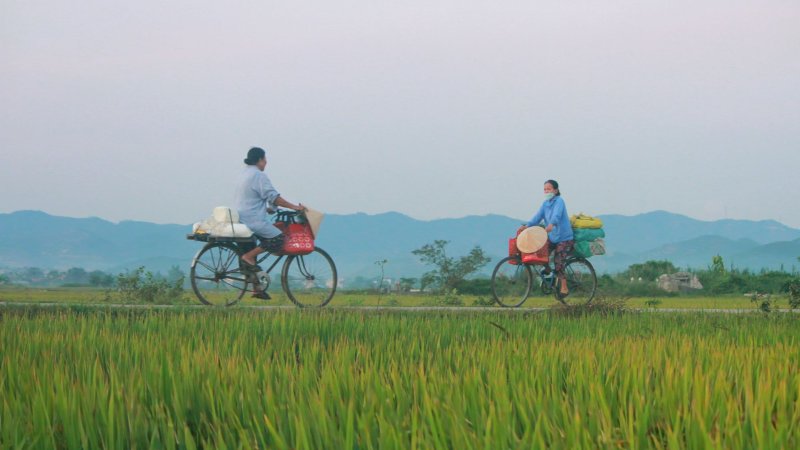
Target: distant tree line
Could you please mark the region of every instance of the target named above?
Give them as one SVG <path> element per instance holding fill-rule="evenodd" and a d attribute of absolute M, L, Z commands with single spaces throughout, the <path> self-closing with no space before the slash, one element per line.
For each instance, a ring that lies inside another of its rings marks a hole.
<path fill-rule="evenodd" d="M 5 269 L 0 275 L 0 285 L 4 284 L 47 287 L 85 287 L 108 288 L 117 287 L 119 281 L 129 273 L 113 274 L 99 270 L 88 271 L 84 268 L 76 267 L 65 270 L 46 270 L 36 267 L 29 267 L 18 269 Z M 172 266 L 165 275 L 158 272 L 151 274 L 155 280 L 161 280 L 172 282 L 182 279 L 186 281 L 186 274 L 177 266 Z"/>
<path fill-rule="evenodd" d="M 800 284 L 800 273 L 794 271 L 763 269 L 757 272 L 748 269 L 726 268 L 722 256 L 714 256 L 710 265 L 703 269 L 687 269 L 683 270 L 697 277 L 703 286 L 702 290 L 684 292 L 684 294 L 713 295 L 736 294 L 780 294 L 789 293 L 793 286 Z M 660 260 L 631 265 L 627 270 L 615 275 L 604 275 L 599 278 L 599 286 L 605 292 L 626 296 L 662 296 L 669 295 L 659 288 L 656 279 L 663 274 L 673 274 L 682 270 L 668 261 Z"/>
<path fill-rule="evenodd" d="M 414 255 L 431 268 L 422 278 L 404 277 L 393 279 L 384 277 L 383 266 L 389 261 L 381 260 L 381 271 L 372 277 L 358 276 L 346 282 L 344 289 L 367 292 L 394 292 L 399 293 L 424 292 L 439 294 L 456 292 L 460 294 L 483 296 L 491 295 L 491 280 L 484 276 L 475 276 L 490 260 L 480 247 L 476 246 L 467 255 L 456 257 L 447 254 L 448 241 L 436 241 L 413 251 Z M 800 273 L 795 271 L 761 269 L 757 271 L 727 267 L 722 257 L 716 255 L 706 268 L 683 270 L 697 276 L 703 286 L 702 290 L 686 293 L 704 295 L 743 294 L 786 294 L 800 296 Z M 0 269 L 0 285 L 12 285 L 117 288 L 123 287 L 133 272 L 114 274 L 98 270 L 90 271 L 77 267 L 64 270 L 46 270 L 34 267 L 17 269 Z M 682 270 L 669 261 L 661 260 L 633 264 L 623 272 L 598 276 L 599 288 L 604 294 L 637 297 L 679 295 L 665 292 L 658 287 L 657 278 L 665 274 L 673 274 Z M 152 282 L 166 282 L 173 286 L 179 281 L 185 286 L 188 281 L 185 273 L 177 266 L 172 266 L 165 275 L 159 272 L 149 274 Z"/>

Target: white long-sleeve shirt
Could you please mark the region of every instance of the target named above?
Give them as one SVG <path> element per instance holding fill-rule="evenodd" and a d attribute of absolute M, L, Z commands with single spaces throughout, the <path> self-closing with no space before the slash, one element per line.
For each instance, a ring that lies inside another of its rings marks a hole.
<path fill-rule="evenodd" d="M 242 172 L 235 196 L 235 202 L 241 222 L 248 226 L 257 236 L 268 239 L 278 236 L 282 232 L 270 222 L 266 212 L 268 208 L 275 209 L 275 202 L 280 195 L 271 182 L 267 175 L 255 166 L 247 166 Z"/>

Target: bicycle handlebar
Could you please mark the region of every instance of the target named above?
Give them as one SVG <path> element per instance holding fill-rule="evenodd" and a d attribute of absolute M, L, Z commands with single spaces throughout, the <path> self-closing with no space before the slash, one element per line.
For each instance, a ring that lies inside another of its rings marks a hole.
<path fill-rule="evenodd" d="M 275 217 L 274 222 L 292 222 L 295 218 L 300 217 L 304 217 L 304 211 L 300 211 L 288 209 L 278 209 L 275 213 Z"/>

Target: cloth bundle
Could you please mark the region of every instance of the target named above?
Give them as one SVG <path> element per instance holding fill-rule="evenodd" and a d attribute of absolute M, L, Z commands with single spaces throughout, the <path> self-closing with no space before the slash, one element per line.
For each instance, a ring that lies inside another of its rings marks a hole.
<path fill-rule="evenodd" d="M 601 219 L 597 218 L 581 213 L 570 216 L 570 222 L 572 227 L 578 229 L 600 229 L 603 227 L 603 223 Z"/>
<path fill-rule="evenodd" d="M 222 206 L 214 208 L 212 216 L 202 222 L 195 223 L 193 226 L 193 233 L 198 234 L 208 234 L 213 236 L 222 237 L 249 238 L 254 234 L 246 225 L 239 223 L 239 217 L 238 212 L 227 207 Z"/>
<path fill-rule="evenodd" d="M 602 221 L 598 218 L 592 217 L 581 213 L 577 215 L 573 215 L 570 219 L 573 229 L 575 244 L 574 250 L 576 255 L 581 257 L 588 258 L 592 256 L 603 255 L 607 252 L 604 239 L 605 233 L 602 227 L 603 225 Z"/>

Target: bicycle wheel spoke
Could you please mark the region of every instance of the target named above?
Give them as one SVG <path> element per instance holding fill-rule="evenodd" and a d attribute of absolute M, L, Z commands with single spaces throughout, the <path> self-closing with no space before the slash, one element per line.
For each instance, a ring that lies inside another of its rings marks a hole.
<path fill-rule="evenodd" d="M 246 290 L 248 283 L 246 276 L 240 272 L 238 267 L 233 270 L 226 269 L 238 260 L 239 254 L 238 248 L 232 244 L 215 243 L 207 245 L 197 256 L 190 275 L 192 287 L 199 300 L 203 303 L 209 305 L 228 306 L 238 302 Z"/>
<path fill-rule="evenodd" d="M 219 280 L 222 282 L 222 283 L 235 289 L 241 289 L 244 287 L 241 287 L 230 282 L 231 279 L 229 278 L 223 278 Z M 246 280 L 233 280 L 236 281 L 240 281 L 244 282 Z"/>
<path fill-rule="evenodd" d="M 328 303 L 335 293 L 338 280 L 335 266 L 329 256 L 322 249 L 318 249 L 307 255 L 290 257 L 284 264 L 282 275 L 282 281 L 287 294 L 292 301 L 299 306 L 323 306 Z"/>
<path fill-rule="evenodd" d="M 200 277 L 202 276 L 195 276 L 194 278 L 198 280 L 202 280 L 207 281 L 217 282 L 218 280 L 214 278 Z"/>
<path fill-rule="evenodd" d="M 233 261 L 233 259 L 238 257 L 237 253 L 231 252 L 227 252 L 229 253 L 225 261 L 225 263 L 221 268 L 222 270 L 226 270 Z"/>
<path fill-rule="evenodd" d="M 528 298 L 532 284 L 532 272 L 529 267 L 521 264 L 512 264 L 515 260 L 507 257 L 500 261 L 495 268 L 492 277 L 492 292 L 495 300 L 500 306 L 509 307 L 518 307 Z"/>
<path fill-rule="evenodd" d="M 592 301 L 596 290 L 597 284 L 596 275 L 594 269 L 588 261 L 584 259 L 578 258 L 567 262 L 564 273 L 567 281 L 568 294 L 565 298 L 559 295 L 556 297 L 565 304 L 586 304 Z"/>
<path fill-rule="evenodd" d="M 197 263 L 201 265 L 213 273 L 217 272 L 216 271 L 214 268 L 210 267 L 206 264 L 203 262 L 198 260 L 198 262 Z"/>
<path fill-rule="evenodd" d="M 217 249 L 213 249 L 209 252 L 209 256 L 211 261 L 212 270 L 216 271 L 218 269 L 217 260 L 215 256 L 216 252 L 214 251 Z"/>

